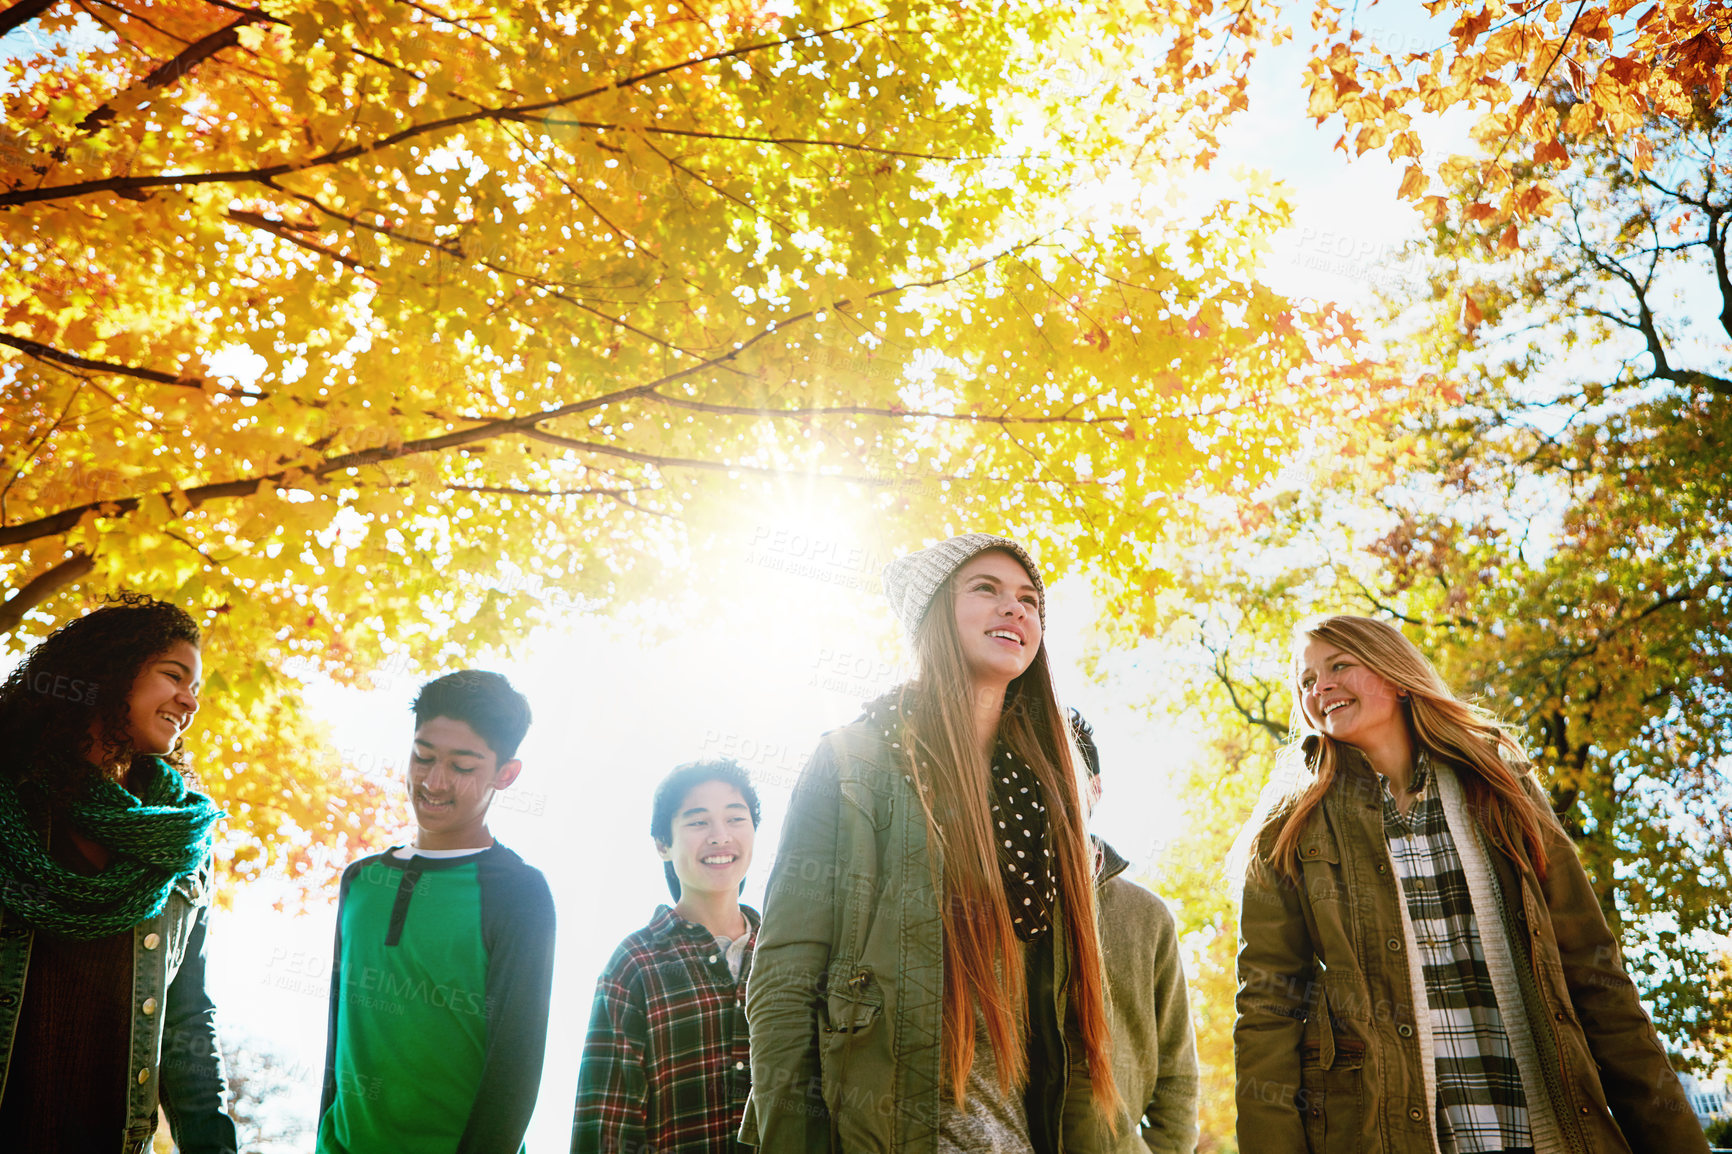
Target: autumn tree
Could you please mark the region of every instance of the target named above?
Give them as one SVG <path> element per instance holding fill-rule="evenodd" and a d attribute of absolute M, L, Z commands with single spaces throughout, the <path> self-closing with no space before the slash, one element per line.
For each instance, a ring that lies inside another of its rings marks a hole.
<path fill-rule="evenodd" d="M 1311 11 L 1311 56 L 1306 69 L 1309 111 L 1319 124 L 1339 124 L 1337 146 L 1358 155 L 1387 148 L 1390 160 L 1407 162 L 1399 193 L 1442 215 L 1448 194 L 1465 201 L 1476 222 L 1494 222 L 1505 250 L 1520 244 L 1519 223 L 1542 216 L 1560 193 L 1550 173 L 1568 169 L 1580 141 L 1617 143 L 1643 171 L 1664 145 L 1649 134 L 1651 127 L 1687 118 L 1702 100 L 1712 104 L 1724 96 L 1732 69 L 1732 9 L 1719 0 L 1575 0 L 1430 0 L 1424 5 L 1441 34 L 1435 46 L 1383 45 L 1364 26 L 1377 20 L 1376 7 L 1322 0 Z M 1476 155 L 1444 155 L 1423 142 L 1441 112 L 1471 112 Z"/>
<path fill-rule="evenodd" d="M 1163 207 L 1243 95 L 1246 61 L 1222 45 L 1262 34 L 1254 14 L 1226 29 L 1183 2 L 1124 14 L 1006 2 L 988 14 L 959 5 L 541 4 L 464 11 L 418 2 L 235 5 L 220 1 L 30 3 L 0 10 L 11 37 L 0 183 L 4 446 L 0 461 L 0 626 L 17 646 L 105 590 L 143 588 L 196 607 L 210 628 L 207 779 L 236 819 L 232 864 L 243 876 L 276 861 L 301 872 L 365 834 L 384 798 L 380 782 L 337 767 L 294 705 L 295 668 L 355 681 L 389 655 L 431 666 L 522 636 L 548 615 L 549 596 L 592 607 L 643 594 L 692 532 L 781 481 L 845 486 L 901 539 L 974 518 L 1066 546 L 1055 569 L 1149 532 L 1191 492 L 1243 493 L 1280 465 L 1354 333 L 1333 309 L 1298 310 L 1258 284 L 1255 252 L 1288 212 L 1277 191 L 1252 183 L 1217 205 Z"/>

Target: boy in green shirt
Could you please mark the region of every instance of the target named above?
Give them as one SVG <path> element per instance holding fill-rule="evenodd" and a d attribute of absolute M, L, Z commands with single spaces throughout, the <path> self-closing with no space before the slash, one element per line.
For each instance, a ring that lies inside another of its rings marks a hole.
<path fill-rule="evenodd" d="M 492 838 L 485 821 L 494 793 L 512 785 L 522 768 L 515 753 L 532 719 L 527 701 L 499 674 L 464 669 L 427 683 L 413 703 L 416 727 L 406 780 L 417 829 L 413 843 L 353 862 L 342 875 L 330 1002 L 327 1058 L 317 1140 L 317 1154 L 491 1154 L 520 1149 L 540 1083 L 551 991 L 554 921 L 551 894 L 541 873 Z"/>

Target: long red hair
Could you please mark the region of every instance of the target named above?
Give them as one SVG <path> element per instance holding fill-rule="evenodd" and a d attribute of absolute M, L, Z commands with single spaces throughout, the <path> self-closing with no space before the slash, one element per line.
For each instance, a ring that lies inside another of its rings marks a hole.
<path fill-rule="evenodd" d="M 944 1077 L 953 1098 L 961 1103 L 975 1054 L 977 1006 L 996 1060 L 1000 1086 L 1008 1092 L 1027 1083 L 1027 1055 L 1021 1024 L 1028 994 L 1021 954 L 1002 882 L 991 816 L 990 768 L 975 739 L 971 686 L 955 618 L 954 577 L 938 590 L 915 638 L 919 676 L 909 692 L 909 772 L 926 812 L 929 841 L 942 849 L 943 1003 L 942 1049 Z M 1052 928 L 1063 935 L 1069 952 L 1068 1001 L 1082 1036 L 1094 1098 L 1109 1119 L 1116 1119 L 1119 1102 L 1109 1059 L 1110 1044 L 1095 914 L 1093 849 L 1087 835 L 1068 728 L 1054 692 L 1044 639 L 1029 667 L 1008 686 L 998 732 L 1012 753 L 1032 769 L 1044 797 L 1064 924 Z"/>

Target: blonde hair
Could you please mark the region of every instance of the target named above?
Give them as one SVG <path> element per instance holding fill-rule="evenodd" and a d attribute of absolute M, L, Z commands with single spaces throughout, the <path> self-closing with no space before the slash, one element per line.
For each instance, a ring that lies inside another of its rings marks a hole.
<path fill-rule="evenodd" d="M 990 767 L 976 740 L 971 683 L 955 618 L 954 575 L 939 590 L 915 637 L 918 681 L 903 690 L 915 697 L 909 710 L 909 773 L 925 810 L 929 841 L 942 848 L 941 915 L 944 938 L 942 1044 L 943 1076 L 954 1100 L 961 1103 L 975 1054 L 977 1006 L 996 1060 L 1000 1087 L 1007 1091 L 1025 1085 L 1029 1066 L 1021 1025 L 1027 994 L 1024 966 L 1004 889 L 991 816 Z M 1108 1119 L 1116 1119 L 1119 1101 L 1112 1073 L 1100 950 L 1095 926 L 1094 851 L 1087 835 L 1066 721 L 1054 693 L 1044 640 L 1030 665 L 1007 689 L 998 733 L 1012 753 L 1032 769 L 1047 806 L 1048 833 L 1065 922 L 1051 931 L 1065 934 L 1070 956 L 1068 1000 L 1082 1034 L 1094 1098 Z"/>
<path fill-rule="evenodd" d="M 1461 780 L 1471 813 L 1495 847 L 1518 863 L 1526 860 L 1543 880 L 1547 867 L 1541 831 L 1557 817 L 1536 803 L 1520 781 L 1532 766 L 1510 729 L 1487 710 L 1456 697 L 1427 658 L 1397 628 L 1372 618 L 1335 614 L 1302 622 L 1294 631 L 1294 700 L 1290 732 L 1296 736 L 1292 756 L 1306 758 L 1314 777 L 1288 808 L 1288 817 L 1272 848 L 1273 863 L 1292 879 L 1299 876 L 1298 844 L 1307 818 L 1316 809 L 1339 773 L 1341 744 L 1314 729 L 1302 710 L 1299 652 L 1308 640 L 1331 644 L 1360 661 L 1366 668 L 1406 693 L 1406 719 L 1417 746 L 1467 768 Z"/>

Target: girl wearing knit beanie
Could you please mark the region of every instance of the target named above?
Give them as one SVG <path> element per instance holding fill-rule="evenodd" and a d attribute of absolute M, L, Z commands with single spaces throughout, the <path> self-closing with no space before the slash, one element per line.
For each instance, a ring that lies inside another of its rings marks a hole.
<path fill-rule="evenodd" d="M 1089 1154 L 1084 1134 L 1103 1134 L 1111 1127 L 1073 1125 L 1089 1111 L 1117 1117 L 1095 924 L 1092 862 L 1068 725 L 1055 697 L 1044 639 L 1044 586 L 1032 557 L 1013 540 L 976 532 L 899 559 L 885 569 L 885 592 L 914 646 L 918 677 L 875 703 L 855 723 L 825 735 L 794 794 L 771 878 L 748 997 L 753 1085 L 741 1137 L 777 1154 L 870 1148 L 917 1154 Z"/>
<path fill-rule="evenodd" d="M 31 651 L 0 691 L 0 990 L 0 1147 L 19 1150 L 147 1150 L 162 1105 L 183 1153 L 233 1154 L 236 1129 L 223 1112 L 224 1082 L 214 1034 L 214 1010 L 204 989 L 204 949 L 212 828 L 222 813 L 207 798 L 189 789 L 180 769 L 179 742 L 197 709 L 202 668 L 197 626 L 181 609 L 148 598 L 127 596 L 63 627 Z"/>

